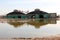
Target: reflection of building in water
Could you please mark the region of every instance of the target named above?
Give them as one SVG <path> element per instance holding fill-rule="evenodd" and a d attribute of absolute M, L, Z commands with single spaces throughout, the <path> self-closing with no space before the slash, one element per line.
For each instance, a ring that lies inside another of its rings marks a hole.
<path fill-rule="evenodd" d="M 7 23 L 14 26 L 15 27 L 19 27 L 25 23 L 23 22 L 10 22 L 12 21 L 8 22 Z"/>
<path fill-rule="evenodd" d="M 30 24 L 28 25 L 32 25 L 36 28 L 40 28 L 42 26 L 49 24 L 56 24 L 56 19 L 50 19 L 52 20 L 48 19 L 43 19 L 45 20 L 42 19 L 40 20 L 31 20 L 27 22 L 23 22 L 17 21 L 13 20 L 15 21 L 8 21 L 7 23 L 14 26 L 15 27 L 19 27 L 25 23 Z"/>
<path fill-rule="evenodd" d="M 43 20 L 38 20 L 40 21 L 36 20 L 34 21 L 30 21 L 27 23 L 36 27 L 34 28 L 39 28 L 39 27 L 47 24 L 46 22 L 45 24 Z"/>
<path fill-rule="evenodd" d="M 56 20 L 58 19 L 44 19 L 44 23 L 45 22 L 49 24 L 56 24 L 57 23 Z"/>
<path fill-rule="evenodd" d="M 45 25 L 50 24 L 56 24 L 56 20 L 51 19 L 53 20 L 44 19 L 46 20 L 36 20 L 32 21 L 32 20 L 27 23 L 36 27 L 34 28 L 38 28 Z"/>

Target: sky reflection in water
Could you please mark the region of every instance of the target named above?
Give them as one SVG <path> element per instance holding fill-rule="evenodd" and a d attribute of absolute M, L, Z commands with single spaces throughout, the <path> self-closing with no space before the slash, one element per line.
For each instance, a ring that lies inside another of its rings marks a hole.
<path fill-rule="evenodd" d="M 51 19 L 52 20 L 48 19 L 43 19 L 45 20 L 31 20 L 27 22 L 18 22 L 17 20 L 13 20 L 15 21 L 13 22 L 9 20 L 6 22 L 0 23 L 0 38 L 26 38 L 39 37 L 49 36 L 54 35 L 60 34 L 60 28 L 59 24 L 60 26 L 60 21 L 59 20 Z"/>

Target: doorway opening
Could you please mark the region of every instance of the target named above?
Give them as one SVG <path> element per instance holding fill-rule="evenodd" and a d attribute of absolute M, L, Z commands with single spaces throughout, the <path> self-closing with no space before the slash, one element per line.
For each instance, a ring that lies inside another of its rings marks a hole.
<path fill-rule="evenodd" d="M 18 18 L 21 18 L 21 16 L 18 16 Z"/>
<path fill-rule="evenodd" d="M 43 15 L 39 15 L 39 18 L 44 18 L 44 16 Z"/>

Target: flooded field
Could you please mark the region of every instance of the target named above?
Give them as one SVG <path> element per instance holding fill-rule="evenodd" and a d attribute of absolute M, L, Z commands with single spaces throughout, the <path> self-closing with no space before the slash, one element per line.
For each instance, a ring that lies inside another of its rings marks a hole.
<path fill-rule="evenodd" d="M 41 20 L 37 19 L 39 20 L 35 19 L 26 20 L 16 19 L 0 19 L 0 38 L 30 38 L 39 37 L 40 38 L 45 37 L 45 38 L 49 36 L 49 37 L 53 36 L 51 37 L 58 36 L 60 37 L 60 19 L 39 19 Z"/>

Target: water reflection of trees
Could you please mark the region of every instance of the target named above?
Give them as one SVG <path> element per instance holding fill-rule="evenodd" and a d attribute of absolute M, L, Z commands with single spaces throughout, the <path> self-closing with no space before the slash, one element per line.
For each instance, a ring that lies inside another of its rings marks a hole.
<path fill-rule="evenodd" d="M 17 21 L 15 20 L 14 22 L 10 21 L 7 23 L 14 26 L 15 27 L 19 27 L 25 23 L 26 23 L 35 27 L 36 28 L 40 28 L 42 26 L 49 24 L 56 24 L 56 19 L 46 19 L 42 20 L 43 19 L 39 20 L 31 20 L 27 22 L 20 22 L 19 20 L 19 23 L 17 19 Z M 26 21 L 27 21 L 27 20 L 26 19 Z"/>

